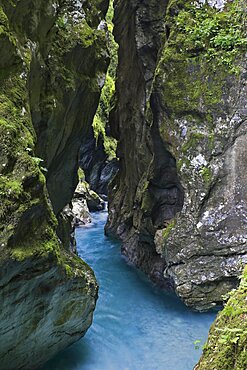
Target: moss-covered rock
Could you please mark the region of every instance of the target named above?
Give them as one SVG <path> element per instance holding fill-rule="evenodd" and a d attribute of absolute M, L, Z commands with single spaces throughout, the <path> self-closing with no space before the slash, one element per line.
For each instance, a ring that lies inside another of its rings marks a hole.
<path fill-rule="evenodd" d="M 217 318 L 210 330 L 209 338 L 204 347 L 203 354 L 199 363 L 195 368 L 195 370 L 208 370 L 209 368 L 213 370 L 233 370 L 231 369 L 243 370 L 247 369 L 247 303 L 246 299 L 247 295 L 247 270 L 245 268 L 239 288 L 231 292 L 229 299 L 223 310 L 219 313 Z"/>
<path fill-rule="evenodd" d="M 216 2 L 190 1 L 172 1 L 159 2 L 152 1 L 148 4 L 132 0 L 127 4 L 123 1 L 116 2 L 115 30 L 116 39 L 119 44 L 119 61 L 116 89 L 116 104 L 111 116 L 112 130 L 119 141 L 120 172 L 113 182 L 107 231 L 119 236 L 123 241 L 123 252 L 133 262 L 152 276 L 153 268 L 159 258 L 159 273 L 155 272 L 155 278 L 163 276 L 187 305 L 197 310 L 206 310 L 222 302 L 222 295 L 237 285 L 242 264 L 247 263 L 247 239 L 245 223 L 246 211 L 246 126 L 246 64 L 244 55 L 246 47 L 246 14 L 244 1 L 227 1 L 216 7 L 212 6 Z"/>
<path fill-rule="evenodd" d="M 115 106 L 110 115 L 111 131 L 118 142 L 117 154 L 119 158 L 120 169 L 118 174 L 112 182 L 109 200 L 110 204 L 109 215 L 106 232 L 116 235 L 123 240 L 122 252 L 136 265 L 146 272 L 151 278 L 161 284 L 165 283 L 162 274 L 165 262 L 158 254 L 155 249 L 154 238 L 155 228 L 153 224 L 162 222 L 159 216 L 162 212 L 154 211 L 154 205 L 159 203 L 160 196 L 159 187 L 162 193 L 162 186 L 158 185 L 166 178 L 160 176 L 161 168 L 174 168 L 175 163 L 160 140 L 156 130 L 151 130 L 152 123 L 146 118 L 146 113 L 150 104 L 150 95 L 152 88 L 152 83 L 159 58 L 158 54 L 164 40 L 164 24 L 167 1 L 160 2 L 154 1 L 144 2 L 135 0 L 127 2 L 118 0 L 115 4 L 115 12 L 114 21 L 115 25 L 114 36 L 119 45 L 119 61 L 117 73 L 116 94 Z M 150 189 L 148 188 L 152 177 L 154 181 Z M 157 171 L 154 170 L 154 161 L 157 165 Z M 149 109 L 150 115 L 152 121 L 152 113 Z M 169 190 L 166 196 L 169 198 Z M 155 147 L 155 156 L 153 153 Z M 174 181 L 176 182 L 176 173 Z"/>
<path fill-rule="evenodd" d="M 246 41 L 244 3 L 240 1 L 227 4 L 222 12 L 205 4 L 198 7 L 186 1 L 181 5 L 171 2 L 167 11 L 167 26 L 169 30 L 169 36 L 164 46 L 156 73 L 154 89 L 158 105 L 158 123 L 162 139 L 169 145 L 169 149 L 176 159 L 178 173 L 184 192 L 185 198 L 182 210 L 176 218 L 176 226 L 170 230 L 164 241 L 163 253 L 169 266 L 165 273 L 173 279 L 177 294 L 182 297 L 186 304 L 200 310 L 212 307 L 221 301 L 221 296 L 237 284 L 237 277 L 240 273 L 242 263 L 246 263 L 246 232 L 243 222 L 245 212 L 245 187 L 246 151 L 243 141 L 246 136 L 246 114 L 243 103 L 246 98 L 244 48 Z"/>
<path fill-rule="evenodd" d="M 77 182 L 78 156 L 81 135 L 87 132 L 92 123 L 99 99 L 102 86 L 100 82 L 106 71 L 108 63 L 108 54 L 105 49 L 106 29 L 99 27 L 107 10 L 107 1 L 84 2 L 82 3 L 45 1 L 1 1 L 0 3 L 0 42 L 1 46 L 0 81 L 1 88 L 0 97 L 0 224 L 1 310 L 0 357 L 2 369 L 37 368 L 57 352 L 79 339 L 90 326 L 97 297 L 97 283 L 91 268 L 68 249 L 65 239 L 60 239 L 57 233 L 61 230 L 69 236 L 70 228 L 56 227 L 64 219 L 58 215 L 71 199 Z"/>
<path fill-rule="evenodd" d="M 110 0 L 109 7 L 106 17 L 108 31 L 107 34 L 108 42 L 110 53 L 110 62 L 108 70 L 102 90 L 99 105 L 95 117 L 94 117 L 92 129 L 86 137 L 84 137 L 81 147 L 79 162 L 80 166 L 84 170 L 86 178 L 92 189 L 98 193 L 106 195 L 108 194 L 108 185 L 115 175 L 118 169 L 118 161 L 116 152 L 117 140 L 112 137 L 111 131 L 109 125 L 109 117 L 113 102 L 114 102 L 116 73 L 118 47 L 114 39 L 112 31 L 113 31 L 113 0 Z"/>

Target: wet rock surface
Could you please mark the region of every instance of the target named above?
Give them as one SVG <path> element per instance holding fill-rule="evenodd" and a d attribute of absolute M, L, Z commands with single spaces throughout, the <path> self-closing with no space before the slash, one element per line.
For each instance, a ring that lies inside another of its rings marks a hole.
<path fill-rule="evenodd" d="M 108 186 L 109 184 L 116 174 L 119 166 L 116 158 L 109 159 L 107 153 L 105 152 L 103 138 L 100 136 L 96 142 L 94 135 L 93 130 L 91 130 L 89 136 L 84 139 L 81 146 L 80 150 L 79 159 L 79 164 L 85 173 L 85 177 L 86 181 L 90 184 L 90 188 L 97 193 L 100 194 L 108 195 Z"/>

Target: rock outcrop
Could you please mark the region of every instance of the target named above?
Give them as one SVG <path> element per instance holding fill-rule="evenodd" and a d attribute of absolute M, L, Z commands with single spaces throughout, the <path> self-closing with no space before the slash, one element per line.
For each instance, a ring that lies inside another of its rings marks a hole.
<path fill-rule="evenodd" d="M 74 203 L 78 200 L 85 200 L 87 208 L 87 211 L 93 212 L 100 211 L 104 209 L 104 201 L 97 193 L 92 190 L 91 191 L 89 184 L 84 180 L 86 179 L 80 179 L 74 194 L 73 201 Z"/>
<path fill-rule="evenodd" d="M 1 369 L 35 369 L 59 351 L 82 337 L 90 325 L 97 296 L 97 284 L 92 270 L 70 250 L 70 226 L 62 211 L 71 200 L 77 183 L 78 153 L 82 137 L 88 133 L 96 111 L 108 62 L 108 54 L 106 50 L 106 32 L 103 20 L 109 1 L 52 1 L 30 0 L 10 1 L 0 0 L 0 42 L 1 46 L 0 79 L 1 86 L 0 101 L 0 174 L 0 243 L 1 253 L 0 264 L 1 308 L 0 353 Z"/>
<path fill-rule="evenodd" d="M 238 290 L 234 290 L 230 293 L 230 297 L 223 311 L 219 313 L 217 318 L 210 330 L 208 341 L 204 346 L 203 354 L 198 364 L 194 370 L 206 370 L 210 369 L 225 370 L 230 370 L 234 369 L 243 370 L 247 368 L 247 304 L 246 300 L 247 292 L 247 268 L 245 270 Z"/>
<path fill-rule="evenodd" d="M 246 65 L 244 53 L 246 43 L 245 26 L 246 14 L 244 1 L 227 2 L 210 6 L 200 1 L 192 3 L 188 1 L 120 1 L 116 2 L 115 36 L 119 46 L 119 60 L 116 104 L 111 116 L 111 130 L 119 141 L 118 154 L 120 161 L 120 170 L 112 185 L 109 200 L 110 211 L 106 231 L 119 237 L 123 242 L 122 251 L 134 264 L 142 269 L 154 280 L 175 290 L 187 305 L 197 310 L 206 310 L 220 303 L 223 295 L 237 285 L 242 266 L 247 262 L 246 205 L 246 129 Z"/>

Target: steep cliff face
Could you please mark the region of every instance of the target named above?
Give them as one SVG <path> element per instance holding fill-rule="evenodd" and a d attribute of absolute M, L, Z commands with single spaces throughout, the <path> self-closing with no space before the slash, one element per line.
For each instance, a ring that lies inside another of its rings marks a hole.
<path fill-rule="evenodd" d="M 0 134 L 1 138 L 0 153 L 0 244 L 1 252 L 0 265 L 1 307 L 0 360 L 2 369 L 32 369 L 38 367 L 57 352 L 80 338 L 86 331 L 91 323 L 97 295 L 97 284 L 92 270 L 62 244 L 57 235 L 57 216 L 71 199 L 77 182 L 78 153 L 80 145 L 80 137 L 87 133 L 96 110 L 108 62 L 108 55 L 105 48 L 106 34 L 103 19 L 108 5 L 107 1 L 84 2 L 74 1 L 2 1 L 0 3 L 0 35 L 1 51 L 0 74 L 1 87 L 0 104 Z"/>
<path fill-rule="evenodd" d="M 151 215 L 153 206 L 144 195 L 147 191 L 152 164 L 153 154 L 151 131 L 150 124 L 146 118 L 145 111 L 151 94 L 152 82 L 157 64 L 158 53 L 163 43 L 164 33 L 164 21 L 167 1 L 146 1 L 142 2 L 134 1 L 117 1 L 115 9 L 115 36 L 119 46 L 119 61 L 116 86 L 117 102 L 115 110 L 111 113 L 111 128 L 114 135 L 119 141 L 117 154 L 120 159 L 120 170 L 112 185 L 110 193 L 110 210 L 108 222 L 106 229 L 107 233 L 113 233 L 124 241 L 122 251 L 128 258 L 152 277 L 163 284 L 162 274 L 165 261 L 161 259 L 155 249 L 153 238 L 155 230 L 151 219 Z M 164 167 L 175 167 L 175 162 L 157 137 L 157 162 L 164 153 Z M 163 163 L 159 163 L 161 168 Z"/>
<path fill-rule="evenodd" d="M 85 173 L 85 177 L 86 181 L 90 184 L 90 188 L 98 194 L 108 196 L 108 186 L 118 170 L 118 161 L 113 150 L 113 155 L 111 154 L 112 150 L 109 151 L 105 149 L 106 140 L 110 139 L 107 135 L 105 138 L 100 133 L 96 140 L 92 127 L 88 136 L 83 139 L 82 144 L 80 149 L 79 160 L 79 164 Z"/>
<path fill-rule="evenodd" d="M 118 153 L 120 160 L 120 172 L 112 186 L 109 218 L 106 231 L 120 237 L 123 242 L 122 252 L 135 264 L 140 267 L 155 280 L 173 287 L 186 304 L 198 310 L 205 310 L 221 302 L 224 294 L 235 286 L 243 264 L 247 263 L 246 204 L 246 109 L 246 67 L 244 53 L 246 43 L 245 30 L 246 15 L 244 1 L 217 3 L 218 9 L 200 1 L 193 4 L 189 1 L 167 1 L 159 2 L 117 1 L 116 6 L 115 28 L 116 39 L 120 46 L 116 106 L 111 116 L 112 129 L 119 140 Z"/>
<path fill-rule="evenodd" d="M 118 170 L 118 161 L 116 157 L 116 140 L 112 137 L 109 125 L 109 115 L 114 97 L 115 88 L 116 70 L 118 59 L 117 54 L 118 46 L 115 41 L 112 33 L 113 27 L 113 15 L 114 11 L 113 6 L 113 0 L 110 0 L 106 20 L 108 28 L 108 34 L 110 57 L 110 62 L 100 100 L 98 108 L 94 118 L 93 125 L 88 135 L 83 138 L 80 150 L 79 159 L 79 163 L 84 172 L 86 181 L 90 184 L 91 189 L 99 194 L 108 195 L 108 186 Z"/>

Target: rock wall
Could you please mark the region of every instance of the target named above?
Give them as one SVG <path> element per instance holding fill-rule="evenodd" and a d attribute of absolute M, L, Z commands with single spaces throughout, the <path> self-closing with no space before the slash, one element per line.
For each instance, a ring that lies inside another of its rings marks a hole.
<path fill-rule="evenodd" d="M 187 1 L 120 1 L 116 1 L 115 36 L 119 46 L 119 59 L 116 105 L 111 115 L 112 132 L 119 141 L 118 154 L 120 161 L 120 170 L 112 185 L 109 217 L 105 232 L 116 235 L 123 241 L 122 252 L 132 262 L 143 270 L 155 281 L 173 288 L 187 305 L 197 310 L 206 310 L 220 303 L 224 294 L 238 284 L 238 276 L 247 260 L 246 207 L 246 127 L 246 65 L 244 55 L 246 42 L 245 29 L 246 15 L 244 2 L 240 1 L 221 4 L 219 8 L 205 4 Z"/>
<path fill-rule="evenodd" d="M 97 284 L 92 270 L 66 247 L 57 236 L 57 231 L 62 230 L 63 236 L 69 240 L 69 227 L 61 227 L 63 218 L 58 215 L 70 201 L 77 183 L 78 155 L 81 137 L 87 134 L 92 123 L 109 59 L 106 47 L 106 31 L 103 19 L 107 9 L 108 1 L 50 1 L 30 0 L 10 1 L 0 0 L 0 42 L 1 46 L 0 79 L 1 88 L 0 101 L 0 138 L 0 243 L 1 253 L 0 264 L 1 308 L 0 353 L 1 369 L 35 369 L 59 351 L 82 337 L 90 325 L 97 296 Z M 57 220 L 56 215 L 61 224 L 57 230 Z"/>
<path fill-rule="evenodd" d="M 117 79 L 116 88 L 117 104 L 111 115 L 111 132 L 119 141 L 117 155 L 120 160 L 119 164 L 120 168 L 119 173 L 112 184 L 109 199 L 110 205 L 109 216 L 106 231 L 119 237 L 124 241 L 122 251 L 135 265 L 139 266 L 155 280 L 163 284 L 162 274 L 165 262 L 156 251 L 153 239 L 155 231 L 151 218 L 153 205 L 148 203 L 150 199 L 144 198 L 149 182 L 148 178 L 151 171 L 153 152 L 150 126 L 145 116 L 145 111 L 151 93 L 152 83 L 157 63 L 159 50 L 163 44 L 164 32 L 164 20 L 167 2 L 147 1 L 142 2 L 134 1 L 117 1 L 115 7 L 115 26 L 114 35 L 119 45 Z M 157 151 L 164 154 L 164 166 L 175 166 L 175 162 L 157 137 Z"/>
<path fill-rule="evenodd" d="M 118 61 L 117 54 L 118 46 L 115 41 L 112 33 L 113 27 L 113 16 L 114 12 L 113 5 L 113 0 L 110 0 L 108 11 L 106 15 L 106 20 L 108 28 L 108 37 L 110 57 L 110 62 L 106 77 L 104 86 L 102 90 L 99 105 L 95 115 L 92 127 L 87 136 L 83 138 L 81 145 L 79 157 L 79 164 L 85 174 L 85 179 L 90 185 L 91 189 L 101 195 L 108 196 L 108 185 L 118 171 L 118 160 L 116 157 L 116 140 L 112 137 L 109 125 L 109 113 L 111 109 L 115 91 L 116 70 Z"/>
<path fill-rule="evenodd" d="M 84 138 L 80 149 L 79 158 L 79 165 L 83 170 L 85 174 L 85 180 L 89 183 L 92 190 L 101 195 L 108 196 L 108 185 L 116 174 L 118 170 L 118 161 L 116 157 L 112 157 L 106 152 L 104 143 L 104 139 L 101 134 L 96 141 L 94 134 L 93 129 L 91 129 L 88 137 Z"/>

